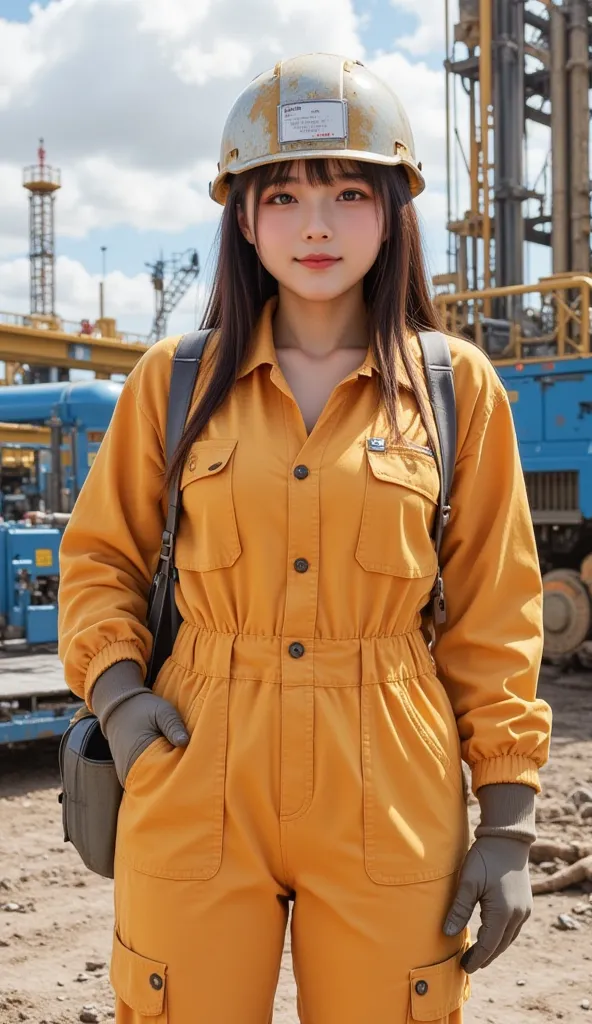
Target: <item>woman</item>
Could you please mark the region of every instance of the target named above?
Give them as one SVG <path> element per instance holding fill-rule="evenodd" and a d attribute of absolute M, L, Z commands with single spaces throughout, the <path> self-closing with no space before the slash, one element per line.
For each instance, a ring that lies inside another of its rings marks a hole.
<path fill-rule="evenodd" d="M 254 80 L 238 98 L 224 129 L 219 172 L 210 192 L 224 207 L 217 274 L 204 323 L 216 330 L 208 344 L 184 438 L 167 473 L 163 451 L 169 378 L 176 337 L 154 345 L 128 377 L 107 434 L 74 510 L 61 547 L 60 648 L 68 683 L 98 715 L 125 790 L 118 826 L 115 877 L 116 928 L 111 972 L 119 1023 L 269 1024 L 291 900 L 292 946 L 300 1019 L 307 1024 L 402 1024 L 412 1020 L 460 1023 L 470 974 L 508 946 L 531 910 L 528 865 L 539 767 L 547 758 L 550 714 L 535 692 L 541 652 L 541 583 L 510 410 L 503 387 L 481 351 L 450 337 L 458 406 L 458 448 L 451 517 L 441 554 L 449 613 L 430 654 L 421 623 L 437 570 L 431 532 L 440 485 L 434 427 L 416 335 L 439 327 L 429 296 L 412 198 L 425 187 L 407 119 L 393 92 L 360 64 L 334 55 L 314 54 L 287 60 Z M 151 692 L 142 686 L 152 642 L 145 625 L 146 603 L 164 522 L 167 481 L 180 469 L 183 508 L 176 548 L 177 602 L 184 624 Z M 470 765 L 483 816 L 469 853 L 460 756 Z M 484 924 L 471 947 L 466 926 L 477 901 Z"/>

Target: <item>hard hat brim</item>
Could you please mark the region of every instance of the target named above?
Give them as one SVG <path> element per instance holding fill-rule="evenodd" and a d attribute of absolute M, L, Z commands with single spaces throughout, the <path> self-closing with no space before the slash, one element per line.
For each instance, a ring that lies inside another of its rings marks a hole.
<path fill-rule="evenodd" d="M 386 166 L 402 166 L 406 169 L 410 186 L 411 194 L 414 199 L 423 192 L 426 186 L 424 177 L 413 162 L 400 155 L 387 157 L 383 154 L 347 149 L 336 149 L 316 150 L 296 150 L 284 153 L 277 153 L 270 157 L 258 158 L 246 163 L 242 163 L 234 169 L 231 163 L 210 183 L 209 190 L 210 197 L 221 206 L 225 205 L 230 190 L 228 175 L 240 174 L 257 167 L 280 162 L 292 162 L 302 159 L 327 159 L 374 163 Z"/>

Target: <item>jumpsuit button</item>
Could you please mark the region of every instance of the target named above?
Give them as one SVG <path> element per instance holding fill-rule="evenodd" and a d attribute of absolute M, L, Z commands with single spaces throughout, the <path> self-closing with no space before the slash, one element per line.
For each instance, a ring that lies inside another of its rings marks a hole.
<path fill-rule="evenodd" d="M 150 974 L 149 982 L 152 988 L 156 990 L 161 990 L 163 986 L 163 980 L 161 976 L 156 973 Z"/>
<path fill-rule="evenodd" d="M 304 646 L 300 642 L 296 642 L 289 645 L 289 653 L 292 657 L 297 659 L 303 656 L 305 652 Z"/>
<path fill-rule="evenodd" d="M 415 986 L 415 990 L 418 995 L 422 996 L 428 993 L 428 983 L 423 980 L 418 980 Z"/>
<path fill-rule="evenodd" d="M 208 469 L 209 472 L 213 471 L 219 468 L 222 464 L 223 463 L 219 461 L 209 466 Z"/>
<path fill-rule="evenodd" d="M 294 468 L 294 475 L 297 479 L 301 480 L 306 478 L 309 474 L 309 470 L 306 466 L 301 464 Z"/>
<path fill-rule="evenodd" d="M 306 573 L 309 567 L 309 563 L 306 559 L 302 558 L 295 559 L 294 566 L 295 570 L 299 573 Z"/>

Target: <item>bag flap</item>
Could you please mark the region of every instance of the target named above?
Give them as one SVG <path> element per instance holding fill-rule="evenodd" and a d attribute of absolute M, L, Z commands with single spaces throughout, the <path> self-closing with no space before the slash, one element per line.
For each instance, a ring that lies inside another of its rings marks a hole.
<path fill-rule="evenodd" d="M 237 439 L 214 439 L 195 442 L 191 448 L 183 469 L 180 486 L 181 490 L 189 483 L 202 478 L 215 475 L 223 470 L 229 461 L 237 444 Z"/>
<path fill-rule="evenodd" d="M 455 956 L 441 963 L 410 971 L 411 1003 L 411 1020 L 420 1022 L 440 1021 L 456 1010 L 470 997 L 470 979 L 460 965 L 460 960 L 466 947 L 462 948 Z"/>
<path fill-rule="evenodd" d="M 440 487 L 438 468 L 436 461 L 431 453 L 419 447 L 398 446 L 389 448 L 385 452 L 366 450 L 367 458 L 373 474 L 377 479 L 398 484 L 422 494 L 433 502 L 437 503 Z"/>
<path fill-rule="evenodd" d="M 124 945 L 115 931 L 110 972 L 110 981 L 118 997 L 129 1007 L 140 1015 L 155 1017 L 162 1014 L 165 996 L 167 967 L 164 963 L 149 959 L 134 952 Z"/>

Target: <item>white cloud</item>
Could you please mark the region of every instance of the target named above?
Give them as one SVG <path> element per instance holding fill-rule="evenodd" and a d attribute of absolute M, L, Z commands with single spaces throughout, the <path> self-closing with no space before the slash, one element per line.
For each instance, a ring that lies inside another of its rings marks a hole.
<path fill-rule="evenodd" d="M 441 0 L 424 0 L 420 3 L 416 0 L 390 0 L 392 6 L 396 9 L 417 17 L 418 25 L 414 32 L 406 36 L 397 37 L 397 47 L 403 49 L 416 56 L 423 56 L 440 51 L 444 57 L 445 33 L 444 6 Z M 451 5 L 455 15 L 459 12 L 453 8 L 458 5 Z"/>

